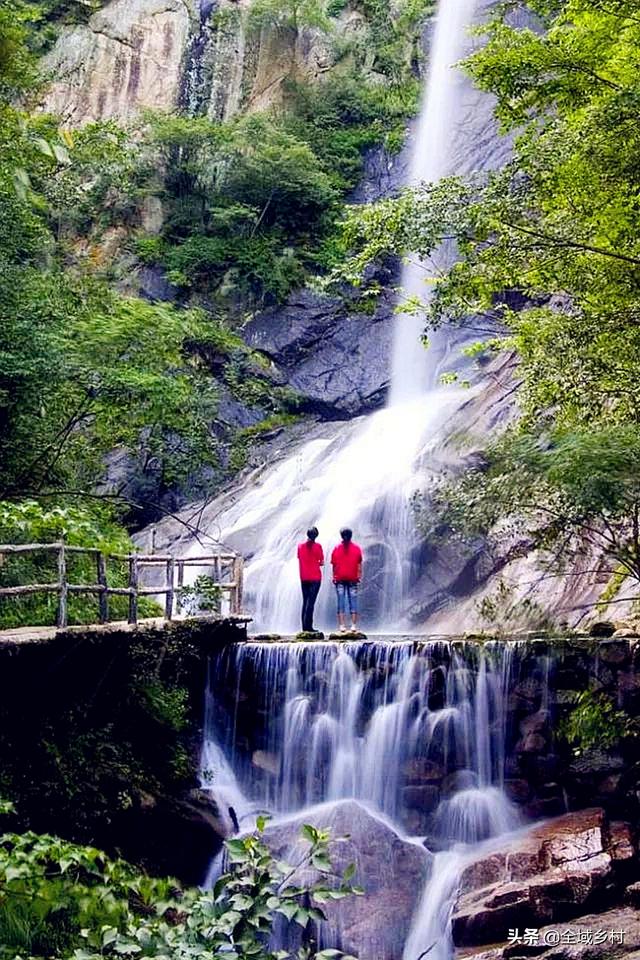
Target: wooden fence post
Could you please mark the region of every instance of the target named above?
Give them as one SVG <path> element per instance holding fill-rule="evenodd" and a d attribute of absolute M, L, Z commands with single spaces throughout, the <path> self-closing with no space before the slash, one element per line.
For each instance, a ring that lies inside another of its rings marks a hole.
<path fill-rule="evenodd" d="M 178 614 L 182 609 L 182 592 L 184 585 L 184 560 L 178 560 L 177 565 L 177 588 L 178 588 L 176 605 Z"/>
<path fill-rule="evenodd" d="M 234 601 L 232 605 L 231 613 L 236 615 L 241 613 L 242 607 L 243 581 L 243 558 L 238 555 L 233 562 L 233 578 L 235 583 L 234 596 Z"/>
<path fill-rule="evenodd" d="M 129 603 L 128 622 L 131 624 L 136 624 L 138 619 L 138 561 L 136 557 L 129 557 L 129 587 L 130 591 L 129 598 Z"/>
<path fill-rule="evenodd" d="M 166 564 L 166 587 L 167 591 L 165 597 L 165 620 L 172 620 L 174 597 L 174 559 L 169 559 Z"/>
<path fill-rule="evenodd" d="M 101 552 L 98 552 L 96 557 L 97 575 L 97 581 L 100 588 L 99 597 L 99 619 L 100 623 L 108 623 L 109 619 L 108 599 L 107 566 L 106 556 Z"/>
<path fill-rule="evenodd" d="M 58 553 L 58 575 L 59 593 L 56 623 L 58 628 L 66 627 L 68 623 L 68 588 L 66 564 L 65 542 L 61 541 Z"/>

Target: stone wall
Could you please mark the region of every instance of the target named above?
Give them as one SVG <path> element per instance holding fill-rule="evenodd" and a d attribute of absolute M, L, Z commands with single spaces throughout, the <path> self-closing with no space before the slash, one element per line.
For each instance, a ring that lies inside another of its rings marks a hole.
<path fill-rule="evenodd" d="M 593 806 L 601 807 L 614 819 L 635 820 L 640 812 L 640 737 L 628 736 L 609 748 L 592 748 L 577 755 L 561 734 L 561 726 L 574 708 L 578 693 L 589 688 L 606 693 L 616 708 L 635 718 L 640 708 L 640 640 L 625 637 L 601 638 L 575 637 L 515 641 L 506 705 L 505 792 L 521 808 L 524 819 L 531 821 Z M 237 676 L 226 660 L 219 673 L 228 679 L 216 691 L 219 730 L 226 729 L 227 718 L 233 717 L 236 757 L 255 784 L 258 795 L 266 790 L 269 779 L 279 767 L 280 758 L 267 753 L 271 749 L 269 732 L 284 707 L 284 692 L 272 677 L 269 690 L 263 689 L 265 676 L 253 667 L 251 657 Z M 440 801 L 466 785 L 472 785 L 473 774 L 440 750 L 434 740 L 427 758 L 410 759 L 401 773 L 402 809 L 398 812 L 403 826 L 410 834 L 431 836 L 432 816 Z M 430 655 L 433 667 L 427 699 L 430 710 L 437 711 L 445 704 L 445 672 L 437 670 L 437 654 L 431 644 Z M 479 669 L 475 642 L 455 639 L 451 645 L 441 644 L 442 663 L 446 668 L 456 648 L 471 670 Z M 393 667 L 388 663 L 380 682 L 392 675 Z M 316 695 L 325 680 L 318 675 Z M 371 671 L 364 661 L 359 669 Z M 363 662 L 367 645 L 363 644 Z"/>
<path fill-rule="evenodd" d="M 506 788 L 514 800 L 522 804 L 527 814 L 533 818 L 558 814 L 566 810 L 601 804 L 613 816 L 636 817 L 639 809 L 640 765 L 640 744 L 635 736 L 624 738 L 613 748 L 594 748 L 576 755 L 558 734 L 560 724 L 570 713 L 580 692 L 589 689 L 607 694 L 618 709 L 623 710 L 632 718 L 637 716 L 640 705 L 640 641 L 631 637 L 613 637 L 608 639 L 588 638 L 567 639 L 559 642 L 539 641 L 531 645 L 539 652 L 547 650 L 548 675 L 544 677 L 538 669 L 517 684 L 511 694 L 512 722 L 512 748 L 507 764 Z"/>
<path fill-rule="evenodd" d="M 200 621 L 130 628 L 120 625 L 99 629 L 71 628 L 43 640 L 43 630 L 0 636 L 0 797 L 13 801 L 17 812 L 14 822 L 2 825 L 20 831 L 29 829 L 100 847 L 111 854 L 119 854 L 159 874 L 174 875 L 191 884 L 202 881 L 212 854 L 220 847 L 225 830 L 209 797 L 199 791 L 198 773 L 202 734 L 203 699 L 208 655 L 224 643 L 242 638 L 244 631 L 229 624 Z"/>

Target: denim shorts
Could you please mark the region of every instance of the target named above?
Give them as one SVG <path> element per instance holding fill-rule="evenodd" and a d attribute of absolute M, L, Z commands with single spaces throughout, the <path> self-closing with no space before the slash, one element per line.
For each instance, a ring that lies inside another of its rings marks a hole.
<path fill-rule="evenodd" d="M 358 586 L 357 582 L 343 581 L 335 583 L 337 599 L 337 610 L 338 614 L 343 614 L 347 612 L 347 606 L 350 613 L 354 614 L 358 612 Z"/>

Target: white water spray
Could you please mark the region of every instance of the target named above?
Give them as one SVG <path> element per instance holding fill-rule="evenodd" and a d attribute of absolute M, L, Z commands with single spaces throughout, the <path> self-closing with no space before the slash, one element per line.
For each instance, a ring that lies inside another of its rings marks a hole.
<path fill-rule="evenodd" d="M 434 182 L 455 172 L 459 167 L 457 148 L 460 135 L 457 125 L 463 118 L 464 94 L 468 86 L 464 77 L 454 65 L 462 58 L 468 45 L 467 32 L 475 13 L 478 0 L 441 0 L 437 13 L 434 37 L 430 48 L 429 67 L 413 148 L 408 185 L 413 187 Z M 422 396 L 433 386 L 439 363 L 419 346 L 424 327 L 424 316 L 419 311 L 401 315 L 396 322 L 393 347 L 390 399 L 391 406 Z M 448 251 L 442 250 L 427 263 L 412 256 L 403 268 L 401 280 L 402 295 L 409 300 L 425 302 L 429 296 L 428 278 L 449 261 Z M 441 354 L 447 343 L 441 335 L 436 350 Z"/>
<path fill-rule="evenodd" d="M 365 643 L 253 643 L 230 646 L 215 657 L 210 673 L 204 741 L 217 759 L 223 755 L 221 793 L 223 804 L 232 799 L 238 810 L 268 809 L 281 819 L 322 803 L 355 799 L 390 819 L 402 833 L 426 836 L 426 844 L 439 850 L 404 949 L 404 960 L 414 960 L 437 939 L 436 960 L 451 960 L 450 919 L 464 866 L 482 854 L 486 842 L 518 828 L 521 817 L 501 789 L 507 752 L 510 693 L 531 653 L 526 646 L 513 643 L 461 644 L 396 638 Z M 433 805 L 422 809 L 412 807 L 410 784 L 428 777 Z M 218 801 L 215 779 L 210 784 Z"/>
<path fill-rule="evenodd" d="M 412 588 L 423 574 L 411 500 L 431 473 L 438 473 L 438 451 L 442 448 L 452 416 L 470 396 L 469 391 L 437 387 L 438 375 L 453 364 L 457 350 L 449 335 L 437 334 L 428 350 L 419 342 L 425 319 L 420 314 L 395 317 L 390 397 L 387 408 L 334 429 L 332 436 L 311 440 L 288 458 L 270 469 L 252 486 L 248 486 L 231 506 L 215 517 L 215 536 L 246 556 L 245 604 L 252 613 L 256 631 L 290 633 L 299 629 L 300 591 L 295 551 L 308 526 L 317 525 L 327 554 L 337 539 L 340 526 L 349 525 L 365 553 L 365 574 L 361 600 L 367 629 L 406 630 Z M 429 56 L 429 75 L 414 139 L 410 184 L 433 181 L 446 174 L 479 169 L 495 162 L 490 102 L 476 93 L 456 64 L 469 48 L 467 29 L 483 0 L 441 0 Z M 428 300 L 429 286 L 424 282 L 435 265 L 414 261 L 405 266 L 401 280 L 406 294 Z M 327 630 L 335 621 L 335 598 L 327 575 L 317 603 L 316 627 Z M 200 552 L 199 543 L 193 543 L 192 553 Z"/>

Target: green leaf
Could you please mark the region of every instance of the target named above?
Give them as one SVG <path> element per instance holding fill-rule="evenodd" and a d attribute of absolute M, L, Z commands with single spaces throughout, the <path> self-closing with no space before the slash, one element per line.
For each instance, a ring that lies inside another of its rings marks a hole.
<path fill-rule="evenodd" d="M 269 815 L 260 814 L 257 818 L 256 823 L 256 827 L 259 832 L 262 833 L 270 819 Z"/>
<path fill-rule="evenodd" d="M 302 837 L 310 842 L 310 843 L 315 844 L 318 842 L 318 831 L 313 825 L 309 824 L 304 824 L 301 829 L 301 833 Z"/>

